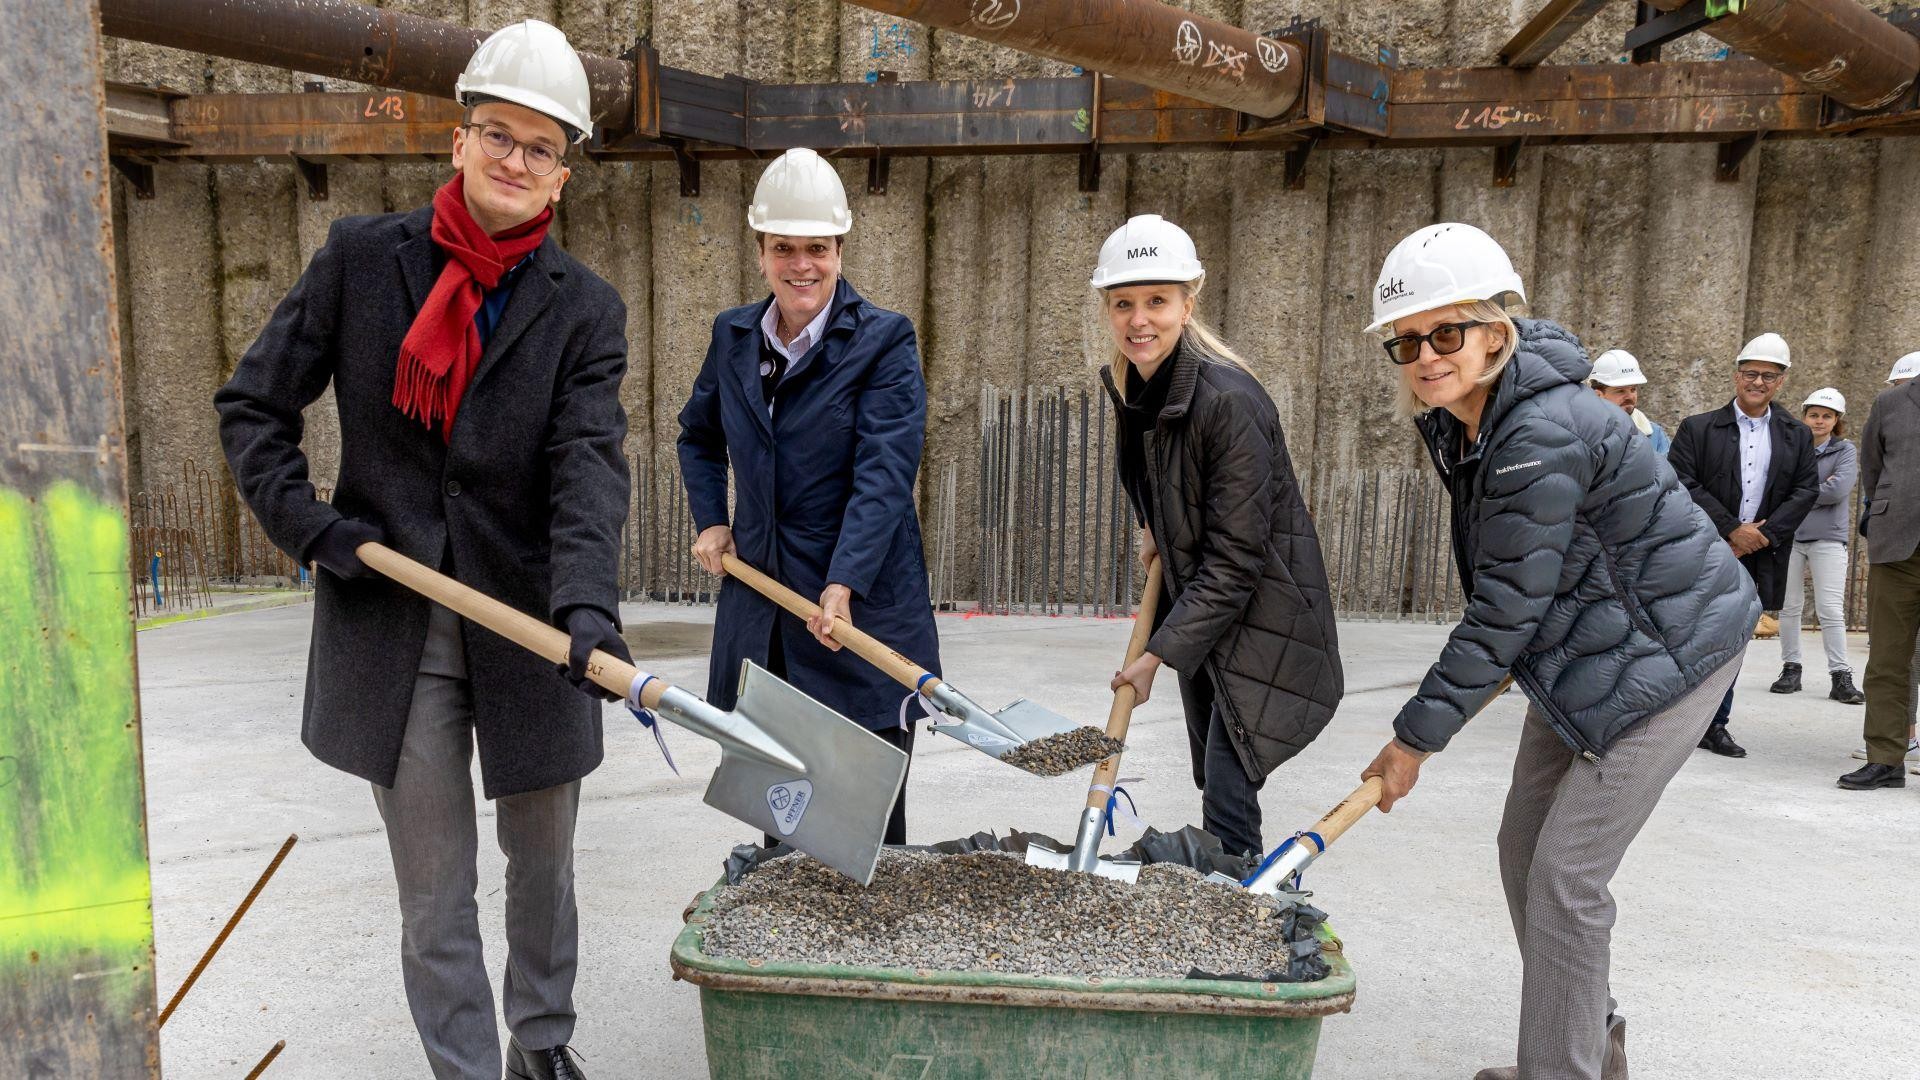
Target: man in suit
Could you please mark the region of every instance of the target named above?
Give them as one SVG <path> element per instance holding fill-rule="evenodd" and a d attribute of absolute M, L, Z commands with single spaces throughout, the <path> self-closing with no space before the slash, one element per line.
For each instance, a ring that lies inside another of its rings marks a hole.
<path fill-rule="evenodd" d="M 503 1061 L 477 916 L 477 836 L 470 764 L 477 743 L 485 797 L 495 800 L 498 841 L 507 858 L 504 1014 L 511 1036 L 505 1063 L 510 1078 L 582 1078 L 570 1049 L 578 925 L 571 852 L 581 779 L 602 760 L 601 704 L 583 666 L 594 648 L 628 659 L 617 628 L 616 553 L 629 495 L 618 389 L 625 370 L 624 306 L 611 287 L 561 250 L 546 231 L 568 176 L 565 156 L 591 129 L 588 82 L 581 62 L 557 28 L 531 20 L 502 29 L 479 46 L 456 88 L 467 114 L 452 135 L 453 176 L 428 205 L 407 213 L 341 219 L 216 398 L 226 456 L 241 491 L 276 545 L 319 570 L 302 739 L 320 760 L 370 781 L 389 841 L 400 901 L 402 974 L 411 1011 L 433 1077 L 500 1080 Z M 570 632 L 572 664 L 563 670 L 376 575 L 357 552 L 375 540 Z M 317 500 L 301 445 L 302 411 L 332 383 L 339 408 L 343 460 L 331 505 Z"/>
<path fill-rule="evenodd" d="M 1783 604 L 1788 581 L 1788 563 L 1794 534 L 1818 497 L 1818 476 L 1811 433 L 1798 419 L 1772 401 L 1784 386 L 1791 361 L 1789 345 L 1778 334 L 1764 333 L 1748 342 L 1736 359 L 1733 400 L 1725 407 L 1685 418 L 1678 427 L 1668 456 L 1673 469 L 1751 575 L 1765 611 L 1777 611 Z M 1730 758 L 1747 756 L 1727 731 L 1734 693 L 1730 687 L 1699 747 Z"/>
<path fill-rule="evenodd" d="M 699 530 L 693 553 L 708 572 L 723 574 L 722 556 L 734 554 L 804 596 L 817 596 L 822 615 L 803 624 L 736 579 L 723 581 L 716 612 L 707 699 L 722 709 L 734 703 L 742 660 L 749 659 L 911 755 L 915 729 L 901 718 L 902 689 L 878 668 L 843 648 L 830 634 L 834 617 L 845 619 L 937 675 L 941 668 L 913 488 L 924 445 L 926 388 L 911 320 L 865 300 L 840 273 L 843 238 L 852 220 L 836 170 L 811 149 L 797 148 L 772 161 L 759 180 L 748 216 L 768 297 L 718 314 L 705 360 L 681 414 L 678 453 L 693 520 Z M 885 830 L 886 843 L 904 843 L 906 802 L 903 788 Z"/>
<path fill-rule="evenodd" d="M 1861 439 L 1862 485 L 1868 503 L 1860 530 L 1869 543 L 1868 612 L 1869 656 L 1865 677 L 1866 709 L 1864 728 L 1868 764 L 1839 778 L 1839 787 L 1854 790 L 1904 786 L 1914 688 L 1911 677 L 1920 629 L 1920 379 L 1897 380 L 1901 370 L 1896 366 L 1894 387 L 1878 394 Z"/>

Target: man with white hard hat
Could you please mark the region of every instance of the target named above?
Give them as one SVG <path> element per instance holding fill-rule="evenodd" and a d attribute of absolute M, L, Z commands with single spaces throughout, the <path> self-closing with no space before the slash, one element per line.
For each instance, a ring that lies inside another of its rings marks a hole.
<path fill-rule="evenodd" d="M 1637 408 L 1639 389 L 1647 380 L 1637 359 L 1625 350 L 1612 349 L 1595 358 L 1589 384 L 1598 395 L 1618 406 L 1628 413 L 1638 431 L 1647 436 L 1657 452 L 1665 455 L 1671 446 L 1671 439 L 1663 428 Z"/>
<path fill-rule="evenodd" d="M 1866 765 L 1838 779 L 1839 787 L 1856 790 L 1904 786 L 1905 769 L 1920 765 L 1920 747 L 1914 740 L 1915 703 L 1920 696 L 1920 351 L 1903 356 L 1888 377 L 1893 386 L 1876 396 L 1861 441 L 1861 483 L 1866 502 L 1860 529 L 1868 548 L 1868 619 L 1869 655 L 1863 687 L 1867 704 L 1864 725 Z"/>
<path fill-rule="evenodd" d="M 935 673 L 940 665 L 914 488 L 924 446 L 926 388 L 911 320 L 865 301 L 841 275 L 843 238 L 852 226 L 845 191 L 834 168 L 811 149 L 793 149 L 771 162 L 756 187 L 748 215 L 769 297 L 718 315 L 708 351 L 679 420 L 678 454 L 697 538 L 692 552 L 707 572 L 725 575 L 721 557 L 732 554 L 804 596 L 817 597 L 821 615 L 804 623 L 787 617 L 769 600 L 736 579 L 723 582 L 718 600 L 707 697 L 718 708 L 732 708 L 743 660 L 751 660 L 910 754 L 915 732 L 902 718 L 900 690 L 883 671 L 843 649 L 830 633 L 835 618 L 845 619 Z M 887 844 L 905 842 L 904 787 L 884 834 Z"/>
<path fill-rule="evenodd" d="M 1787 341 L 1770 331 L 1751 339 L 1736 357 L 1733 400 L 1726 407 L 1688 417 L 1679 424 L 1668 456 L 1674 470 L 1752 577 L 1764 611 L 1776 612 L 1783 606 L 1794 535 L 1819 498 L 1819 482 L 1812 435 L 1804 423 L 1773 401 L 1784 385 L 1792 357 Z M 1737 759 L 1747 754 L 1727 733 L 1734 691 L 1731 686 L 1699 748 Z"/>
<path fill-rule="evenodd" d="M 614 289 L 560 248 L 547 232 L 568 177 L 567 150 L 591 133 L 590 89 L 583 65 L 558 28 L 531 19 L 501 29 L 478 46 L 454 89 L 466 112 L 451 136 L 453 174 L 428 205 L 409 212 L 341 219 L 216 398 L 227 461 L 242 493 L 277 547 L 319 567 L 302 739 L 320 760 L 372 782 L 399 889 L 403 985 L 433 1077 L 500 1080 L 504 1062 L 477 915 L 477 827 L 470 769 L 476 745 L 499 844 L 506 857 L 504 1018 L 511 1035 L 503 1067 L 513 1079 L 584 1076 L 571 1050 L 578 933 L 572 846 L 582 778 L 602 761 L 601 693 L 584 675 L 593 649 L 628 659 L 617 625 L 617 554 L 629 496 L 619 387 L 626 368 L 625 308 Z M 377 540 L 570 634 L 570 664 L 562 669 L 379 576 L 360 559 L 360 546 Z M 331 502 L 317 500 L 302 445 L 302 411 L 332 385 L 341 417 L 342 463 Z"/>

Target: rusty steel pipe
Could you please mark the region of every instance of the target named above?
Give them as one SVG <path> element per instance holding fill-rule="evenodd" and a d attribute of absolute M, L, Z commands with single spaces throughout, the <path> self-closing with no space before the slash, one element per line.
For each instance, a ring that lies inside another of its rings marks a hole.
<path fill-rule="evenodd" d="M 455 82 L 479 42 L 489 33 L 425 17 L 378 9 L 348 0 L 100 0 L 102 32 L 111 36 L 443 98 L 453 98 Z M 634 70 L 629 62 L 581 53 L 590 83 L 594 121 L 609 131 L 624 132 L 634 127 Z"/>
<path fill-rule="evenodd" d="M 1730 11 L 1703 28 L 1703 32 L 1796 78 L 1813 89 L 1857 110 L 1872 110 L 1890 105 L 1908 91 L 1920 73 L 1920 41 L 1854 0 L 1729 0 L 1708 5 L 1709 11 Z M 1670 11 L 1682 7 L 1687 0 L 1653 0 L 1659 8 Z"/>
<path fill-rule="evenodd" d="M 1296 46 L 1150 0 L 850 0 L 857 5 L 1035 54 L 1264 118 L 1279 116 L 1293 106 L 1302 91 L 1304 59 Z"/>

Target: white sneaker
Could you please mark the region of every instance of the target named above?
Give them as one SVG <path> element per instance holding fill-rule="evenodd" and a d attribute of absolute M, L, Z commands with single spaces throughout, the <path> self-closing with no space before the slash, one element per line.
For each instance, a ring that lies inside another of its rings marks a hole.
<path fill-rule="evenodd" d="M 1920 740 L 1910 739 L 1905 759 L 1916 775 L 1920 775 Z M 1868 754 L 1867 749 L 1863 746 L 1850 754 L 1851 758 L 1859 760 L 1868 760 Z"/>

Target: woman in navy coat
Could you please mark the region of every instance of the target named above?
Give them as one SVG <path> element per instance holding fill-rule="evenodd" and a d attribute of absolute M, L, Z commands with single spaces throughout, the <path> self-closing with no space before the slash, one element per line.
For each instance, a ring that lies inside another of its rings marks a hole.
<path fill-rule="evenodd" d="M 824 618 L 802 624 L 739 581 L 722 582 L 706 696 L 718 708 L 733 707 L 743 660 L 754 660 L 810 696 L 911 753 L 914 730 L 902 721 L 903 688 L 826 635 L 832 615 L 844 618 L 936 674 L 941 670 L 913 489 L 924 445 L 925 389 L 914 329 L 908 318 L 868 303 L 840 278 L 843 236 L 851 224 L 843 189 L 832 167 L 803 148 L 777 158 L 761 177 L 749 215 L 770 297 L 718 315 L 702 368 L 680 417 L 679 460 L 698 537 L 692 551 L 707 571 L 722 574 L 721 555 L 733 554 L 805 596 L 818 596 Z M 904 789 L 887 827 L 886 843 L 905 843 Z M 728 472 L 734 481 L 734 507 L 728 508 Z"/>

